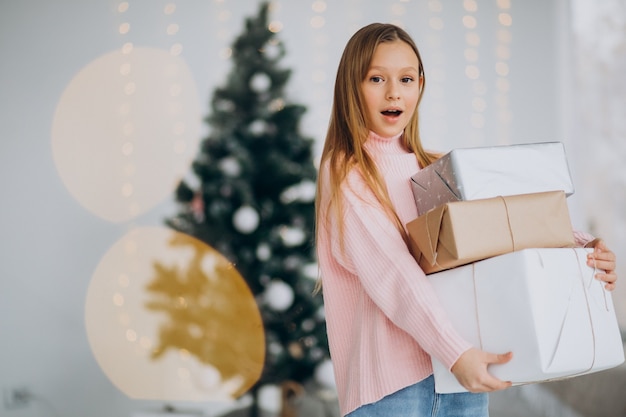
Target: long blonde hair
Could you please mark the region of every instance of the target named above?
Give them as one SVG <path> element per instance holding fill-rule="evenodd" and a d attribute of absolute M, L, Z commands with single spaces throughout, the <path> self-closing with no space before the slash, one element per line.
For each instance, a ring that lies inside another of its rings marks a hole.
<path fill-rule="evenodd" d="M 408 242 L 408 237 L 402 223 L 394 210 L 385 184 L 372 158 L 363 146 L 369 134 L 366 122 L 365 107 L 361 85 L 367 74 L 376 47 L 383 42 L 403 41 L 413 49 L 419 61 L 419 70 L 422 86 L 416 109 L 404 131 L 401 142 L 407 150 L 414 153 L 420 166 L 424 167 L 432 163 L 438 156 L 423 149 L 419 135 L 418 110 L 425 86 L 425 77 L 421 58 L 418 48 L 408 33 L 393 24 L 372 23 L 358 30 L 347 43 L 340 61 L 335 82 L 334 95 L 329 125 L 321 157 L 320 168 L 328 161 L 328 181 L 320 177 L 327 173 L 321 169 L 317 187 L 316 214 L 317 234 L 320 230 L 320 224 L 327 221 L 328 210 L 332 207 L 336 214 L 339 225 L 340 245 L 343 249 L 343 226 L 341 212 L 340 186 L 351 169 L 355 168 L 360 171 L 365 181 L 401 234 L 404 240 Z M 326 207 L 320 207 L 321 184 L 326 182 L 330 184 L 329 198 Z"/>

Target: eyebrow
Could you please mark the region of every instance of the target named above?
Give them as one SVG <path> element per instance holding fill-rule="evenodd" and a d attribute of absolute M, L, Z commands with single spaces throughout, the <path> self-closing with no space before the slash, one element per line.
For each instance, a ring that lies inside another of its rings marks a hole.
<path fill-rule="evenodd" d="M 410 71 L 408 70 L 414 71 L 418 73 L 420 72 L 419 69 L 412 66 L 408 66 L 410 67 L 405 67 L 400 69 L 399 71 L 401 72 Z M 369 69 L 369 71 L 374 70 L 388 70 L 389 68 L 381 66 L 371 66 Z"/>

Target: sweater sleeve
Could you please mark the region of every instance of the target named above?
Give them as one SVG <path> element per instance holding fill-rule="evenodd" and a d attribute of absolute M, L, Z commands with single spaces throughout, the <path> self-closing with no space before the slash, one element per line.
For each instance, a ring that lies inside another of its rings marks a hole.
<path fill-rule="evenodd" d="M 573 231 L 574 235 L 574 238 L 576 246 L 580 247 L 584 247 L 591 242 L 596 238 L 592 235 L 586 232 L 575 230 Z"/>
<path fill-rule="evenodd" d="M 366 198 L 348 192 L 344 194 L 344 234 L 343 247 L 334 239 L 333 253 L 339 263 L 345 268 L 358 277 L 365 291 L 382 312 L 397 326 L 410 334 L 425 351 L 436 358 L 450 369 L 462 353 L 472 346 L 458 334 L 449 321 L 428 279 L 414 259 L 401 235 L 393 223 L 383 211 L 379 203 L 371 201 L 373 197 Z"/>

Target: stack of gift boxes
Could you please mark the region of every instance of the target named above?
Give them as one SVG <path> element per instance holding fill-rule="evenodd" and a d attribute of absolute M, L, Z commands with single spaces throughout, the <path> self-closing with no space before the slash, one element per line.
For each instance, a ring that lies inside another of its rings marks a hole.
<path fill-rule="evenodd" d="M 566 198 L 574 192 L 563 144 L 558 142 L 455 149 L 410 178 L 419 216 L 407 225 L 412 253 L 430 280 L 455 329 L 476 347 L 494 353 L 513 352 L 513 359 L 506 364 L 490 366 L 491 374 L 516 385 L 572 377 L 615 367 L 624 361 L 623 345 L 610 294 L 594 276 L 597 271 L 585 264 L 589 249 L 576 247 Z M 433 367 L 437 392 L 446 393 L 466 391 L 443 365 L 433 358 Z"/>

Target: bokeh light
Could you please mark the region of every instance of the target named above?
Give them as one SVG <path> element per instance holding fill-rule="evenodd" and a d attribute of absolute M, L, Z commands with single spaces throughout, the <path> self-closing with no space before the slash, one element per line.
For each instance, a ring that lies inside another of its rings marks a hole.
<path fill-rule="evenodd" d="M 52 126 L 52 147 L 55 164 L 62 181 L 72 196 L 88 211 L 106 220 L 117 223 L 130 220 L 170 198 L 179 180 L 187 171 L 198 146 L 202 121 L 199 96 L 192 74 L 184 60 L 163 50 L 137 47 L 124 51 L 116 51 L 100 57 L 86 66 L 72 79 L 59 100 Z"/>
<path fill-rule="evenodd" d="M 89 344 L 100 367 L 114 385 L 131 398 L 167 401 L 225 401 L 234 399 L 246 392 L 260 377 L 264 362 L 265 340 L 262 320 L 255 300 L 245 281 L 233 265 L 214 249 L 190 236 L 161 227 L 143 227 L 132 230 L 113 245 L 103 257 L 95 270 L 86 296 L 85 317 Z"/>

